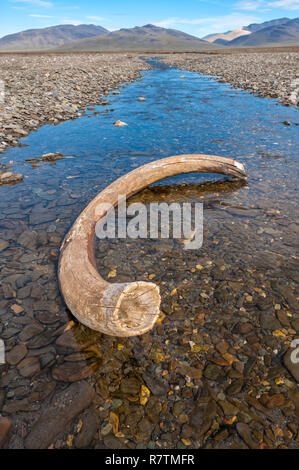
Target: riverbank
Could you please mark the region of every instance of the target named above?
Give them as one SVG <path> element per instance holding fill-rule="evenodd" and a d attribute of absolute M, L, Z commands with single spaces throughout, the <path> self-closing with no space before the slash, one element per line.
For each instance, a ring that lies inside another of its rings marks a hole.
<path fill-rule="evenodd" d="M 299 63 L 299 52 L 293 52 L 276 53 L 264 52 L 248 53 L 241 52 L 233 54 L 213 54 L 209 55 L 195 54 L 175 54 L 163 56 L 163 61 L 168 64 L 189 71 L 215 76 L 219 81 L 229 83 L 234 87 L 244 89 L 261 97 L 276 98 L 285 105 L 291 106 L 296 106 L 296 88 L 299 89 L 298 69 Z M 297 95 L 297 105 L 299 99 L 298 90 Z"/>
<path fill-rule="evenodd" d="M 31 131 L 36 130 L 44 124 L 54 124 L 78 117 L 78 112 L 85 109 L 85 107 L 100 104 L 105 95 L 122 84 L 136 79 L 142 70 L 150 69 L 148 65 L 133 54 L 90 54 L 86 53 L 74 54 L 27 54 L 10 54 L 0 55 L 0 78 L 4 83 L 4 102 L 0 103 L 0 152 L 9 147 L 16 146 L 20 138 L 27 136 Z"/>

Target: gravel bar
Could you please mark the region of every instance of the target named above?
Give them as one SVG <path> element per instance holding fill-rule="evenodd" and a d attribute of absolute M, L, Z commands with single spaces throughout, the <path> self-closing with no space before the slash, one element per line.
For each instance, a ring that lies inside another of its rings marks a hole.
<path fill-rule="evenodd" d="M 102 96 L 126 82 L 132 81 L 139 77 L 141 71 L 150 68 L 145 62 L 139 59 L 137 54 L 103 54 L 99 53 L 59 54 L 22 54 L 0 54 L 0 79 L 4 85 L 4 92 L 0 97 L 0 152 L 18 144 L 18 140 L 28 135 L 32 130 L 36 130 L 44 124 L 57 124 L 68 119 L 78 117 L 78 111 L 84 110 L 85 106 L 100 104 Z"/>
<path fill-rule="evenodd" d="M 259 52 L 255 53 L 219 54 L 207 55 L 186 53 L 165 55 L 162 60 L 169 65 L 186 70 L 214 76 L 221 82 L 230 83 L 233 87 L 244 89 L 261 97 L 276 98 L 285 105 L 298 106 L 299 96 L 299 53 L 295 52 L 281 53 L 265 53 Z"/>

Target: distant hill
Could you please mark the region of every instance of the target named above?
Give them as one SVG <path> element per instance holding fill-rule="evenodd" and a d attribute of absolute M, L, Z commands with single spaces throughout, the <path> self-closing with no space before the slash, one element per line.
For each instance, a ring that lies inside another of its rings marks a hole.
<path fill-rule="evenodd" d="M 236 47 L 243 42 L 243 39 L 249 40 L 249 36 L 263 29 L 283 25 L 291 21 L 289 18 L 280 18 L 257 24 L 258 23 L 251 24 L 247 26 L 223 33 L 214 34 L 210 34 L 202 38 L 202 39 L 215 44 L 227 45 Z"/>
<path fill-rule="evenodd" d="M 208 42 L 177 30 L 163 28 L 149 24 L 141 27 L 136 27 L 129 29 L 122 29 L 100 36 L 73 42 L 65 45 L 59 48 L 60 51 L 107 51 L 111 50 L 115 51 L 122 50 L 138 50 L 142 51 L 151 50 L 179 50 L 183 51 L 188 50 L 215 49 L 216 46 Z"/>
<path fill-rule="evenodd" d="M 223 33 L 214 34 L 210 34 L 202 38 L 202 39 L 207 41 L 211 43 L 222 44 L 226 44 L 232 40 L 241 36 L 251 35 L 251 32 L 242 27 L 234 30 Z"/>
<path fill-rule="evenodd" d="M 5 36 L 0 39 L 0 50 L 14 51 L 48 49 L 68 43 L 77 40 L 102 35 L 108 33 L 108 30 L 100 26 L 92 25 L 93 24 L 86 25 L 82 24 L 77 26 L 71 25 L 61 25 L 39 29 L 33 29 Z"/>
<path fill-rule="evenodd" d="M 262 29 L 274 26 L 278 26 L 281 25 L 290 21 L 290 18 L 284 17 L 285 18 L 281 18 L 268 21 L 258 24 L 259 23 L 254 23 L 249 25 L 244 28 L 252 33 L 256 32 Z"/>
<path fill-rule="evenodd" d="M 297 19 L 290 20 L 284 23 L 264 28 L 252 33 L 248 36 L 244 37 L 239 37 L 229 42 L 228 45 L 230 47 L 253 47 L 270 46 L 299 45 L 299 18 L 295 18 Z"/>

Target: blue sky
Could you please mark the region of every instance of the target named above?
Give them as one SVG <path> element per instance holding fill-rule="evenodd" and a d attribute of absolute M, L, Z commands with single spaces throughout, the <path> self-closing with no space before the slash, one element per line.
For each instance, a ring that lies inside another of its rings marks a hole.
<path fill-rule="evenodd" d="M 261 22 L 272 19 L 286 16 L 292 18 L 299 17 L 299 0 L 144 0 L 115 0 L 111 1 L 89 0 L 0 0 L 0 37 L 12 33 L 27 29 L 45 27 L 63 23 L 72 24 L 91 23 L 101 25 L 110 30 L 115 30 L 124 27 L 140 26 L 149 23 L 181 30 L 199 37 L 216 32 L 222 32 L 249 24 L 253 22 Z"/>

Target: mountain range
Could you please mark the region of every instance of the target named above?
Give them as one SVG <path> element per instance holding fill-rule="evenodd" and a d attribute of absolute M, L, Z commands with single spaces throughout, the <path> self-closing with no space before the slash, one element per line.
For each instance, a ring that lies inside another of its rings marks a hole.
<path fill-rule="evenodd" d="M 7 35 L 0 39 L 0 50 L 11 50 L 16 51 L 40 49 L 48 49 L 54 47 L 60 46 L 67 43 L 85 38 L 107 34 L 109 31 L 103 27 L 94 25 L 93 24 L 85 25 L 84 24 L 76 26 L 70 24 L 60 25 L 39 29 L 32 29 L 13 34 Z"/>
<path fill-rule="evenodd" d="M 161 51 L 169 50 L 180 51 L 192 51 L 217 49 L 229 47 L 239 48 L 246 47 L 253 47 L 295 45 L 299 45 L 299 19 L 281 18 L 258 24 L 251 24 L 247 26 L 223 33 L 211 34 L 201 39 L 191 35 L 174 29 L 164 28 L 150 24 L 140 27 L 129 28 L 111 32 L 102 27 L 91 24 L 87 25 L 60 25 L 39 29 L 33 29 L 5 36 L 0 39 L 0 51 L 29 51 L 33 50 L 66 51 Z"/>
<path fill-rule="evenodd" d="M 299 44 L 299 31 L 298 18 L 293 19 L 285 18 L 281 18 L 258 24 L 256 23 L 221 34 L 212 34 L 205 37 L 203 39 L 211 43 L 231 47 L 254 47 L 273 46 L 294 45 Z"/>
<path fill-rule="evenodd" d="M 179 51 L 207 49 L 215 49 L 215 46 L 199 38 L 177 30 L 159 27 L 150 24 L 140 27 L 136 27 L 128 29 L 122 29 L 104 35 L 73 42 L 60 47 L 59 50 L 64 51 L 78 51 L 76 50 L 90 51 L 101 50 L 99 51 L 137 50 L 144 51 L 148 50 L 152 51 L 159 50 L 175 50 Z"/>

